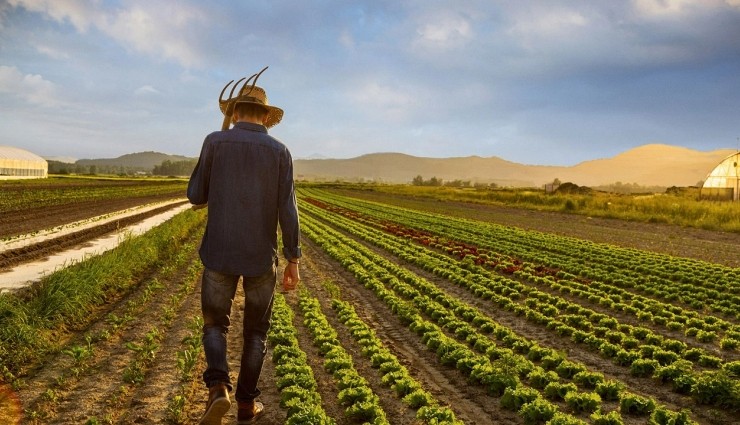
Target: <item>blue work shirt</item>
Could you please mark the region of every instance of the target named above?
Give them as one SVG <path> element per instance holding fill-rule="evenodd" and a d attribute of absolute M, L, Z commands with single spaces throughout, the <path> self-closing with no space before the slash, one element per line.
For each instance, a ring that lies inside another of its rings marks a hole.
<path fill-rule="evenodd" d="M 284 256 L 288 259 L 301 257 L 299 222 L 294 187 L 292 157 L 286 146 L 268 134 L 265 126 L 239 121 L 232 129 L 210 133 L 205 139 L 198 162 L 191 176 L 187 191 L 188 200 L 195 205 L 208 203 L 207 223 L 200 249 L 200 257 L 205 267 L 222 273 L 246 276 L 258 276 L 268 271 L 277 260 L 277 227 L 279 223 L 282 234 Z"/>

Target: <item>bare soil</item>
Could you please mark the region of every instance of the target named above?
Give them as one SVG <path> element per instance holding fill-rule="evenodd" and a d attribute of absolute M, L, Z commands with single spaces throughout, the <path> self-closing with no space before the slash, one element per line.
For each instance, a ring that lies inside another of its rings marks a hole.
<path fill-rule="evenodd" d="M 21 211 L 10 211 L 0 212 L 0 239 L 20 235 L 28 234 L 39 230 L 52 228 L 112 212 L 119 211 L 138 206 L 178 198 L 170 194 L 149 196 L 78 202 L 50 207 L 43 207 L 31 208 Z"/>
<path fill-rule="evenodd" d="M 117 220 L 112 221 L 58 237 L 53 237 L 32 245 L 21 248 L 5 251 L 0 253 L 0 273 L 5 269 L 9 269 L 20 264 L 47 257 L 53 254 L 81 244 L 85 242 L 105 235 L 114 232 L 119 229 L 139 222 L 185 203 L 186 201 L 173 203 L 138 214 L 121 218 Z"/>

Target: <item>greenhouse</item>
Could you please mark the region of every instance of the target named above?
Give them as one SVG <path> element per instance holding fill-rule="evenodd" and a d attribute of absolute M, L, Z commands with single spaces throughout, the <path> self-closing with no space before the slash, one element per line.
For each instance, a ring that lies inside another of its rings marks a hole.
<path fill-rule="evenodd" d="M 41 157 L 33 153 L 20 148 L 8 146 L 0 146 L 0 179 L 42 178 L 48 177 L 48 163 Z"/>
<path fill-rule="evenodd" d="M 740 179 L 739 175 L 740 167 L 740 151 L 728 156 L 708 174 L 701 189 L 701 199 L 726 200 L 731 200 L 738 201 L 740 194 Z"/>

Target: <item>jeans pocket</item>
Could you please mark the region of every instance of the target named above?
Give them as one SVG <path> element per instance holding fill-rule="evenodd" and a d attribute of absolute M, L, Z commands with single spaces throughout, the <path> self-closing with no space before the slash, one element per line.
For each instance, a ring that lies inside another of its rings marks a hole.
<path fill-rule="evenodd" d="M 237 286 L 238 276 L 228 275 L 206 269 L 203 272 L 201 295 L 201 304 L 204 321 L 206 325 L 215 325 L 228 328 L 230 324 L 230 313 Z"/>
<path fill-rule="evenodd" d="M 207 280 L 211 284 L 223 285 L 229 283 L 231 279 L 230 275 L 223 274 L 219 272 L 211 270 L 206 268 L 203 273 L 203 280 Z"/>

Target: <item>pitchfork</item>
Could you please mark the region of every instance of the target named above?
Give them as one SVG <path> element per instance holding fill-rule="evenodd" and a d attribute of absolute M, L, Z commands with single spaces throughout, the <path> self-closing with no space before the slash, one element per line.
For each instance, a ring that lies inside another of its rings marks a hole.
<path fill-rule="evenodd" d="M 250 94 L 254 88 L 259 77 L 268 67 L 267 66 L 258 73 L 252 75 L 245 81 L 242 87 L 237 93 L 237 97 L 233 97 L 235 90 L 240 82 L 246 79 L 246 77 L 239 79 L 232 88 L 227 99 L 223 99 L 223 95 L 228 87 L 235 81 L 231 80 L 222 90 L 219 96 L 219 104 L 221 109 L 224 114 L 224 120 L 222 124 L 222 131 L 229 128 L 232 118 L 235 101 L 241 97 Z M 252 79 L 254 79 L 248 91 L 245 92 L 245 89 Z"/>

